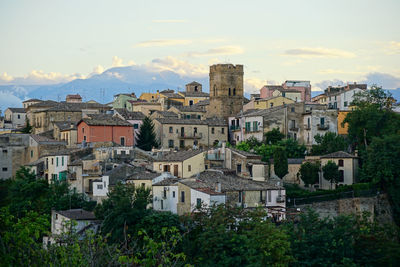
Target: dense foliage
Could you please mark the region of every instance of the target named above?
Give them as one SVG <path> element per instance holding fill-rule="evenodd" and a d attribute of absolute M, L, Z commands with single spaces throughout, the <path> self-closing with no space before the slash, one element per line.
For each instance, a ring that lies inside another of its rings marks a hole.
<path fill-rule="evenodd" d="M 280 132 L 279 128 L 274 128 L 274 129 L 266 133 L 265 132 L 265 136 L 266 144 L 270 144 L 275 145 L 280 141 L 284 139 L 285 135 L 284 134 Z"/>
<path fill-rule="evenodd" d="M 332 189 L 332 184 L 338 185 L 337 184 L 339 181 L 339 170 L 338 166 L 335 162 L 331 161 L 328 161 L 323 167 L 322 165 L 323 176 L 325 180 L 327 180 L 331 183 L 331 187 Z"/>
<path fill-rule="evenodd" d="M 336 134 L 337 133 L 331 132 L 327 132 L 326 134 L 322 136 L 323 135 L 318 134 L 314 137 L 317 144 L 316 145 L 312 145 L 312 149 L 311 151 L 312 155 L 323 155 L 339 151 L 347 151 L 348 145 L 348 144 L 344 137 Z"/>
<path fill-rule="evenodd" d="M 288 172 L 288 162 L 286 152 L 283 148 L 279 147 L 276 149 L 275 150 L 273 155 L 274 163 L 274 171 L 277 176 L 282 179 Z"/>
<path fill-rule="evenodd" d="M 306 186 L 311 185 L 313 185 L 319 182 L 320 162 L 306 162 L 302 164 L 299 171 L 300 175 L 300 177 Z"/>
<path fill-rule="evenodd" d="M 149 151 L 153 148 L 157 148 L 159 146 L 159 142 L 157 141 L 156 136 L 154 129 L 154 125 L 151 119 L 151 118 L 146 116 L 143 120 L 143 123 L 141 124 L 139 132 L 137 137 L 136 138 L 136 146 L 141 149 L 148 151 Z"/>

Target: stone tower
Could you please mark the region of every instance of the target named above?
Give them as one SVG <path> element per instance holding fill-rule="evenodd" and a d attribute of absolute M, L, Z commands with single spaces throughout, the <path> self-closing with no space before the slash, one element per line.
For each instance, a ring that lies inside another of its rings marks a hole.
<path fill-rule="evenodd" d="M 186 85 L 186 92 L 202 92 L 202 84 L 199 83 L 195 81 L 192 82 L 187 84 Z"/>
<path fill-rule="evenodd" d="M 223 64 L 218 64 L 210 66 L 209 80 L 210 82 L 210 103 L 207 109 L 207 117 L 222 117 L 226 119 L 230 116 L 235 116 L 242 109 L 244 100 L 243 93 L 244 93 L 243 86 L 243 65 Z"/>

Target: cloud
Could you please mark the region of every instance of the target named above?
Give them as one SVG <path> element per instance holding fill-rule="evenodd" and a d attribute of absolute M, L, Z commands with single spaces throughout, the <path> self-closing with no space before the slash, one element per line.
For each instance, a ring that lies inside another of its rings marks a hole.
<path fill-rule="evenodd" d="M 319 47 L 315 47 L 317 48 L 299 48 L 286 50 L 283 55 L 288 56 L 294 56 L 304 58 L 323 58 L 321 57 L 330 58 L 352 58 L 356 56 L 355 54 L 350 52 L 338 49 L 325 48 Z"/>
<path fill-rule="evenodd" d="M 49 72 L 47 73 L 42 70 L 34 70 L 22 77 L 13 77 L 7 74 L 8 73 L 3 73 L 0 77 L 0 84 L 6 85 L 6 84 L 10 85 L 14 84 L 23 85 L 36 85 L 55 84 L 59 83 L 66 82 L 76 79 L 83 79 L 87 76 L 77 73 L 71 74 L 64 74 L 57 72 Z"/>
<path fill-rule="evenodd" d="M 213 48 L 206 51 L 200 52 L 190 52 L 186 54 L 186 56 L 191 57 L 196 57 L 211 56 L 230 55 L 237 54 L 241 54 L 245 51 L 239 46 L 223 46 L 221 47 Z"/>
<path fill-rule="evenodd" d="M 357 71 L 349 71 L 337 69 L 324 69 L 326 70 L 321 70 L 316 73 L 321 74 L 347 74 L 360 75 L 365 74 L 365 72 Z"/>
<path fill-rule="evenodd" d="M 14 78 L 10 75 L 7 74 L 7 72 L 4 72 L 4 73 L 0 75 L 0 81 L 7 82 L 11 82 Z"/>
<path fill-rule="evenodd" d="M 6 90 L 0 91 L 0 111 L 4 113 L 5 110 L 9 107 L 22 107 L 22 101 L 24 101 L 26 97 L 27 93 L 25 89 L 21 87 L 13 86 L 14 87 L 10 88 L 12 90 Z"/>
<path fill-rule="evenodd" d="M 400 77 L 399 77 L 386 73 L 373 72 L 366 75 L 364 80 L 361 82 L 369 84 L 370 85 L 377 84 L 375 85 L 381 86 L 385 89 L 393 89 L 400 88 Z"/>
<path fill-rule="evenodd" d="M 400 42 L 392 41 L 390 42 L 388 43 L 390 44 L 385 45 L 385 50 L 386 54 L 391 55 L 400 54 Z"/>
<path fill-rule="evenodd" d="M 324 80 L 316 83 L 312 85 L 312 91 L 322 91 L 326 89 L 327 87 L 332 86 L 342 86 L 346 84 L 347 83 L 342 80 L 338 79 L 335 79 L 331 80 Z"/>
<path fill-rule="evenodd" d="M 247 93 L 259 93 L 259 91 L 267 82 L 268 81 L 256 78 L 245 78 L 244 83 L 244 91 Z"/>
<path fill-rule="evenodd" d="M 177 19 L 160 19 L 158 20 L 152 20 L 153 23 L 185 23 L 186 21 L 187 20 Z"/>
<path fill-rule="evenodd" d="M 140 42 L 135 45 L 135 47 L 162 47 L 167 46 L 182 45 L 186 45 L 192 43 L 192 41 L 190 40 L 168 39 L 170 40 L 164 39 L 166 40 L 151 40 Z"/>
<path fill-rule="evenodd" d="M 105 69 L 102 65 L 98 65 L 94 67 L 92 72 L 89 76 L 95 75 L 96 74 L 100 74 L 104 72 L 105 70 Z"/>
<path fill-rule="evenodd" d="M 154 71 L 166 71 L 164 70 L 172 71 L 180 75 L 185 76 L 203 77 L 207 76 L 208 72 L 208 67 L 202 64 L 192 64 L 186 61 L 182 60 L 176 58 L 171 56 L 166 56 L 168 57 L 154 59 L 149 63 L 145 65 L 149 70 Z"/>
<path fill-rule="evenodd" d="M 122 64 L 123 60 L 117 56 L 113 56 L 112 61 L 112 66 L 110 67 L 121 67 L 125 65 Z"/>

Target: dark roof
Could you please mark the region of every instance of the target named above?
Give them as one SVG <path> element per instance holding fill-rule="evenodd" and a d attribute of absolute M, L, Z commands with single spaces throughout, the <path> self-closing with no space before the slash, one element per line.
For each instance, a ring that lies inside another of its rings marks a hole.
<path fill-rule="evenodd" d="M 132 175 L 136 172 L 138 172 L 138 169 L 143 169 L 130 165 L 124 163 L 104 173 L 104 176 L 109 176 L 109 181 L 110 185 L 115 185 L 119 182 L 125 182 L 128 177 Z"/>
<path fill-rule="evenodd" d="M 324 155 L 319 158 L 357 158 L 357 157 L 346 152 L 342 151 L 337 151 L 339 152 L 336 152 Z"/>
<path fill-rule="evenodd" d="M 211 117 L 213 118 L 208 118 L 205 120 L 208 125 L 211 126 L 228 126 L 228 122 L 223 118 L 217 117 Z"/>
<path fill-rule="evenodd" d="M 117 109 L 113 109 L 119 114 L 126 120 L 142 120 L 146 117 L 145 116 L 143 113 L 139 112 L 135 112 L 129 111 L 125 109 L 121 108 L 115 108 Z"/>
<path fill-rule="evenodd" d="M 89 109 L 109 109 L 109 107 L 105 105 L 97 103 L 77 103 L 65 102 L 61 102 L 59 103 L 58 103 L 52 107 L 47 110 L 52 111 L 64 111 L 81 112 L 82 110 Z"/>
<path fill-rule="evenodd" d="M 137 100 L 135 101 L 133 100 L 128 100 L 128 102 L 129 102 L 133 105 L 161 105 L 161 103 L 157 102 L 150 102 L 139 100 L 141 101 Z"/>
<path fill-rule="evenodd" d="M 30 106 L 28 107 L 52 107 L 57 105 L 58 103 L 58 102 L 51 100 L 44 100 L 46 101 L 41 101 L 37 103 L 33 104 Z"/>
<path fill-rule="evenodd" d="M 200 125 L 219 126 L 226 126 L 228 125 L 226 120 L 222 118 L 220 118 L 214 117 L 216 118 L 208 118 L 204 120 L 200 119 L 181 119 L 177 120 L 174 118 L 156 118 L 154 119 L 158 121 L 162 124 L 176 124 L 195 125 Z"/>
<path fill-rule="evenodd" d="M 32 98 L 34 99 L 29 99 L 22 102 L 23 103 L 35 101 L 40 102 L 44 101 L 43 100 Z"/>
<path fill-rule="evenodd" d="M 161 175 L 160 173 L 153 172 L 145 169 L 143 168 L 138 168 L 137 171 L 132 174 L 125 179 L 128 180 L 151 180 Z"/>
<path fill-rule="evenodd" d="M 37 142 L 43 144 L 66 144 L 66 142 L 62 141 L 60 141 L 53 139 L 47 137 L 42 135 L 31 134 L 30 136 Z"/>
<path fill-rule="evenodd" d="M 186 84 L 189 85 L 201 85 L 201 84 L 195 81 L 191 81 L 193 82 Z"/>
<path fill-rule="evenodd" d="M 184 98 L 180 95 L 176 93 L 165 93 L 161 92 L 159 93 L 168 98 L 173 98 L 182 99 Z"/>
<path fill-rule="evenodd" d="M 183 95 L 185 97 L 209 97 L 209 94 L 204 92 L 188 92 L 182 91 L 184 92 L 179 92 L 179 94 Z"/>
<path fill-rule="evenodd" d="M 158 162 L 180 162 L 190 158 L 197 155 L 201 153 L 203 153 L 203 151 L 199 150 L 185 150 L 187 151 L 182 150 L 181 151 L 173 152 L 162 153 L 160 157 L 157 158 L 153 161 Z"/>
<path fill-rule="evenodd" d="M 108 114 L 91 114 L 87 117 L 82 119 L 78 124 L 79 125 L 82 121 L 86 123 L 87 125 L 92 126 L 132 126 L 130 123 L 115 116 Z"/>
<path fill-rule="evenodd" d="M 73 220 L 95 220 L 96 218 L 95 214 L 92 212 L 81 209 L 71 209 L 69 210 L 55 211 L 56 213 L 61 214 L 61 215 Z"/>
<path fill-rule="evenodd" d="M 156 111 L 153 112 L 159 114 L 162 116 L 166 118 L 177 118 L 178 116 L 179 115 L 173 112 L 167 111 L 160 111 L 156 110 Z"/>
<path fill-rule="evenodd" d="M 305 159 L 303 158 L 288 158 L 287 161 L 288 159 L 288 164 L 302 164 L 303 161 L 304 163 Z M 272 164 L 274 164 L 274 160 L 272 157 L 270 160 L 269 158 L 269 162 Z"/>
<path fill-rule="evenodd" d="M 59 131 L 74 129 L 78 128 L 76 126 L 77 122 L 68 121 L 65 121 L 61 122 L 54 122 L 54 126 L 55 125 L 61 130 Z"/>
<path fill-rule="evenodd" d="M 175 106 L 179 111 L 184 112 L 206 112 L 206 110 L 201 106 L 197 106 L 194 105 L 190 106 Z"/>
<path fill-rule="evenodd" d="M 82 97 L 78 94 L 70 94 L 66 96 L 66 98 L 75 99 L 82 99 Z"/>
<path fill-rule="evenodd" d="M 153 186 L 168 186 L 176 184 L 179 180 L 178 178 L 167 178 L 159 182 L 152 185 Z"/>
<path fill-rule="evenodd" d="M 7 108 L 14 113 L 26 113 L 26 112 L 25 108 Z"/>
<path fill-rule="evenodd" d="M 220 170 L 208 170 L 201 173 L 197 175 L 192 176 L 192 178 L 179 180 L 179 182 L 192 188 L 204 192 L 216 194 L 214 193 L 220 193 L 220 192 L 217 192 L 217 183 L 220 183 L 221 187 L 221 192 L 222 193 L 236 191 L 260 191 L 270 189 L 283 189 L 282 187 L 271 184 L 271 183 L 242 178 L 238 176 L 231 170 L 222 169 Z"/>
<path fill-rule="evenodd" d="M 263 87 L 266 87 L 268 89 L 279 90 L 283 90 L 283 86 L 281 85 L 266 85 Z"/>

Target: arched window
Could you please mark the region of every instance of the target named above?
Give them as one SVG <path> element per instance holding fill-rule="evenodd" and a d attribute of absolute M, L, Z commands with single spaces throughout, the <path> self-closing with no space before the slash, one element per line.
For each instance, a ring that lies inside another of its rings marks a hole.
<path fill-rule="evenodd" d="M 229 88 L 229 94 L 227 95 L 231 96 L 231 88 Z"/>
<path fill-rule="evenodd" d="M 236 93 L 236 88 L 233 88 L 233 94 L 235 97 Z"/>
<path fill-rule="evenodd" d="M 195 92 L 199 91 L 198 90 L 198 86 L 195 86 L 194 89 Z"/>

